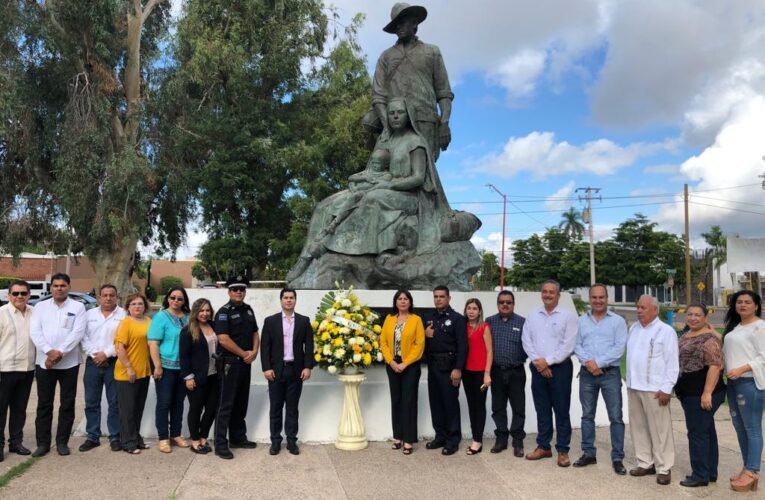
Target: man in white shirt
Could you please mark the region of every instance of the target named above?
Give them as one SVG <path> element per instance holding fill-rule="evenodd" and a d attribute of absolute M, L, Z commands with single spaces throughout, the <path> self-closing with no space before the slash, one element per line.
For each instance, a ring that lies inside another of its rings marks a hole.
<path fill-rule="evenodd" d="M 679 373 L 678 336 L 674 329 L 658 319 L 658 303 L 655 297 L 642 295 L 637 304 L 638 321 L 630 327 L 627 344 L 627 375 L 626 380 L 629 402 L 630 431 L 638 463 L 638 468 L 630 470 L 630 475 L 638 477 L 657 474 L 657 484 L 668 485 L 671 481 L 671 469 L 674 463 L 674 444 L 669 401 Z"/>
<path fill-rule="evenodd" d="M 568 455 L 571 436 L 570 409 L 571 390 L 573 374 L 573 364 L 570 358 L 574 351 L 578 326 L 576 314 L 559 306 L 560 292 L 560 284 L 553 280 L 548 280 L 543 284 L 541 294 L 543 306 L 529 314 L 523 327 L 522 336 L 522 345 L 531 362 L 531 389 L 537 415 L 538 430 L 537 441 L 537 448 L 525 456 L 529 461 L 552 457 L 551 444 L 553 433 L 553 411 L 555 416 L 555 426 L 557 430 L 556 447 L 558 454 L 557 464 L 562 467 L 568 467 L 571 463 Z"/>
<path fill-rule="evenodd" d="M 56 384 L 60 386 L 60 400 L 56 438 L 56 444 L 59 455 L 65 456 L 70 454 L 68 443 L 75 417 L 75 401 L 79 366 L 81 361 L 79 346 L 85 330 L 85 309 L 83 304 L 69 298 L 70 278 L 66 273 L 56 273 L 51 280 L 51 289 L 52 299 L 40 301 L 36 306 L 31 320 L 30 335 L 37 349 L 35 377 L 37 381 L 38 404 L 35 423 L 37 447 L 32 456 L 37 457 L 45 455 L 50 451 L 54 400 Z"/>
<path fill-rule="evenodd" d="M 85 392 L 86 439 L 78 449 L 83 453 L 100 445 L 101 427 L 101 408 L 102 394 L 105 389 L 108 405 L 107 428 L 112 451 L 122 450 L 119 431 L 119 411 L 116 387 L 113 376 L 116 359 L 114 336 L 120 322 L 125 316 L 125 310 L 117 305 L 118 295 L 116 287 L 110 284 L 103 284 L 99 291 L 99 307 L 85 312 L 85 331 L 81 343 L 82 351 L 87 355 L 83 380 Z"/>
<path fill-rule="evenodd" d="M 31 453 L 23 444 L 23 430 L 26 419 L 26 411 L 34 375 L 35 348 L 30 339 L 29 330 L 33 306 L 28 305 L 30 293 L 29 284 L 25 281 L 17 280 L 10 284 L 8 293 L 9 303 L 0 308 L 0 462 L 4 460 L 5 427 L 8 416 L 9 444 L 9 451 L 21 455 L 27 455 Z"/>

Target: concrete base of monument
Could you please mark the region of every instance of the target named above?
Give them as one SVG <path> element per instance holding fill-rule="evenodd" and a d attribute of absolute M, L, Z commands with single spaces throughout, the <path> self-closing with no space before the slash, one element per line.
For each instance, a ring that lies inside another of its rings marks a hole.
<path fill-rule="evenodd" d="M 317 367 L 309 381 L 304 384 L 300 402 L 299 437 L 301 442 L 335 443 L 344 400 L 344 385 L 336 377 Z M 359 402 L 364 422 L 366 438 L 372 442 L 392 439 L 389 388 L 384 366 L 378 364 L 364 371 L 367 379 L 359 386 Z M 269 403 L 267 382 L 262 375 L 260 358 L 253 365 L 247 423 L 248 437 L 259 442 L 270 442 L 269 421 Z M 246 300 L 255 310 L 258 324 L 262 326 L 264 318 L 280 310 L 279 289 L 248 289 Z M 427 380 L 427 368 L 423 366 L 419 387 L 418 410 L 418 434 L 423 437 L 430 437 L 434 435 L 428 401 Z M 483 303 L 485 317 L 496 313 L 496 292 L 452 292 L 451 306 L 461 313 L 467 298 L 476 297 Z M 297 311 L 313 319 L 325 290 L 298 290 Z M 392 307 L 394 290 L 357 290 L 360 301 L 372 307 Z M 156 392 L 152 382 L 146 404 L 141 429 L 142 436 L 156 438 L 155 417 Z M 572 427 L 581 427 L 581 406 L 579 402 L 579 364 L 575 358 L 570 413 Z M 203 297 L 209 299 L 216 310 L 228 301 L 226 289 L 187 289 L 190 301 Z M 516 292 L 516 313 L 525 316 L 541 305 L 540 294 L 536 292 Z M 537 433 L 537 421 L 530 385 L 531 376 L 527 364 L 526 403 L 526 415 L 525 432 Z M 461 389 L 460 394 L 462 436 L 469 439 L 471 432 L 465 396 Z M 432 307 L 432 293 L 428 291 L 412 291 L 415 307 Z M 491 391 L 487 395 L 487 418 L 484 435 L 491 438 L 495 427 L 491 417 Z M 609 424 L 603 399 L 599 398 L 595 425 L 602 426 Z M 574 311 L 572 297 L 564 293 L 561 298 L 561 305 Z M 626 387 L 623 386 L 624 423 L 628 422 Z M 107 405 L 104 398 L 101 429 L 106 430 Z M 76 432 L 81 435 L 86 431 L 83 418 Z M 184 436 L 188 434 L 184 415 Z M 527 443 L 526 448 L 533 448 L 533 443 Z"/>

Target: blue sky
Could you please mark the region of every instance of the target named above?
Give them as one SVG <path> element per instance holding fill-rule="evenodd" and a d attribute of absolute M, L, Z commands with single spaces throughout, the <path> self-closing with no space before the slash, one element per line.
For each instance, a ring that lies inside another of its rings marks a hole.
<path fill-rule="evenodd" d="M 699 234 L 718 223 L 726 233 L 761 238 L 765 230 L 765 197 L 758 176 L 765 171 L 765 3 L 740 0 L 717 2 L 649 0 L 633 1 L 599 0 L 478 0 L 468 3 L 457 0 L 436 0 L 423 3 L 429 14 L 419 30 L 421 40 L 440 46 L 455 94 L 451 126 L 454 140 L 437 164 L 447 196 L 454 208 L 473 211 L 484 223 L 472 240 L 477 247 L 497 252 L 501 249 L 501 197 L 484 186 L 490 182 L 509 196 L 506 245 L 560 222 L 560 214 L 571 206 L 582 209 L 574 190 L 586 186 L 599 187 L 603 200 L 593 204 L 596 239 L 608 238 L 615 226 L 639 210 L 666 230 L 680 234 L 683 228 L 682 191 L 685 182 L 691 189 L 691 239 L 693 247 L 704 245 Z M 371 71 L 381 51 L 396 41 L 381 29 L 390 19 L 391 2 L 342 0 L 333 2 L 343 24 L 359 11 L 367 15 L 359 36 Z M 205 235 L 191 234 L 188 249 L 194 248 Z"/>

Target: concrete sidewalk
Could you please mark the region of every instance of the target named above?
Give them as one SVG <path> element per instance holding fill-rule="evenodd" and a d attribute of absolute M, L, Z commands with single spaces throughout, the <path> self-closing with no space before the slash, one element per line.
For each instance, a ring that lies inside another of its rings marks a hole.
<path fill-rule="evenodd" d="M 330 445 L 302 444 L 300 456 L 291 456 L 284 450 L 276 457 L 269 456 L 266 443 L 253 450 L 234 450 L 236 458 L 228 462 L 212 455 L 200 456 L 178 447 L 169 456 L 158 452 L 154 439 L 147 442 L 153 447 L 137 456 L 111 451 L 103 438 L 101 446 L 87 453 L 77 452 L 82 436 L 70 439 L 71 456 L 59 457 L 54 450 L 0 491 L 0 498 L 29 498 L 39 499 L 86 498 L 157 499 L 170 498 L 269 498 L 364 499 L 402 497 L 445 499 L 464 498 L 540 499 L 545 498 L 630 498 L 653 499 L 682 498 L 730 498 L 736 494 L 729 489 L 728 475 L 741 469 L 741 459 L 726 405 L 717 412 L 720 447 L 720 482 L 705 488 L 687 489 L 678 484 L 689 471 L 688 448 L 682 411 L 677 401 L 673 400 L 676 461 L 670 486 L 658 486 L 653 476 L 637 478 L 614 475 L 610 466 L 608 428 L 598 428 L 599 464 L 581 469 L 557 467 L 553 458 L 531 463 L 506 451 L 496 456 L 488 452 L 493 440 L 486 440 L 483 453 L 469 457 L 463 452 L 445 458 L 437 451 L 426 450 L 420 441 L 411 457 L 390 449 L 389 443 L 375 442 L 361 452 L 343 452 Z M 35 388 L 33 388 L 25 434 L 25 446 L 34 449 Z M 27 459 L 11 453 L 0 466 L 0 474 Z M 627 469 L 635 465 L 634 455 L 628 428 L 626 437 Z M 580 432 L 575 431 L 572 441 L 571 460 L 579 456 Z M 310 414 L 310 408 L 302 408 L 301 419 L 322 418 Z M 77 411 L 78 421 L 83 418 L 82 395 L 80 391 Z M 526 451 L 534 447 L 534 434 L 526 438 Z M 761 498 L 762 492 L 757 492 L 748 498 Z M 268 411 L 264 408 L 250 408 L 250 411 Z"/>

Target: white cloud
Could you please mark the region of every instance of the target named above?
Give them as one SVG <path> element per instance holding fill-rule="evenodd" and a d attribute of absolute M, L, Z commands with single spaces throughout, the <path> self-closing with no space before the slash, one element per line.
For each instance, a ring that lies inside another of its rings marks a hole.
<path fill-rule="evenodd" d="M 681 172 L 692 185 L 689 212 L 689 218 L 692 235 L 708 230 L 711 225 L 720 224 L 726 234 L 737 233 L 743 235 L 762 235 L 765 218 L 765 210 L 763 192 L 759 184 L 761 175 L 765 169 L 762 133 L 765 128 L 765 97 L 757 96 L 740 103 L 731 109 L 729 117 L 711 145 L 698 155 L 690 158 L 681 165 Z M 662 208 L 656 218 L 665 227 L 677 233 L 682 231 L 684 218 L 682 202 Z M 729 190 L 720 188 L 749 185 L 750 186 Z"/>
<path fill-rule="evenodd" d="M 478 250 L 483 250 L 494 253 L 500 256 L 502 248 L 502 234 L 500 230 L 499 232 L 492 232 L 485 236 L 482 236 L 476 233 L 471 239 L 471 241 Z M 511 250 L 512 239 L 505 237 L 505 259 L 507 264 Z"/>
<path fill-rule="evenodd" d="M 477 162 L 475 170 L 501 177 L 510 177 L 522 171 L 529 171 L 537 179 L 569 173 L 592 173 L 600 175 L 609 175 L 624 167 L 631 165 L 640 158 L 654 154 L 667 147 L 662 144 L 634 143 L 623 147 L 609 140 L 601 139 L 588 142 L 581 145 L 573 145 L 565 141 L 555 142 L 554 132 L 535 132 L 523 137 L 510 137 L 501 152 L 488 155 Z"/>
<path fill-rule="evenodd" d="M 570 199 L 573 194 L 577 184 L 572 180 L 571 180 L 547 198 L 544 204 L 545 208 L 553 211 L 564 210 L 573 205 L 572 199 Z"/>
<path fill-rule="evenodd" d="M 501 63 L 498 68 L 489 74 L 490 79 L 497 82 L 506 89 L 508 96 L 508 101 L 513 102 L 526 98 L 532 95 L 534 91 L 536 82 L 544 70 L 546 57 L 544 52 L 536 50 L 525 49 L 514 54 Z"/>

